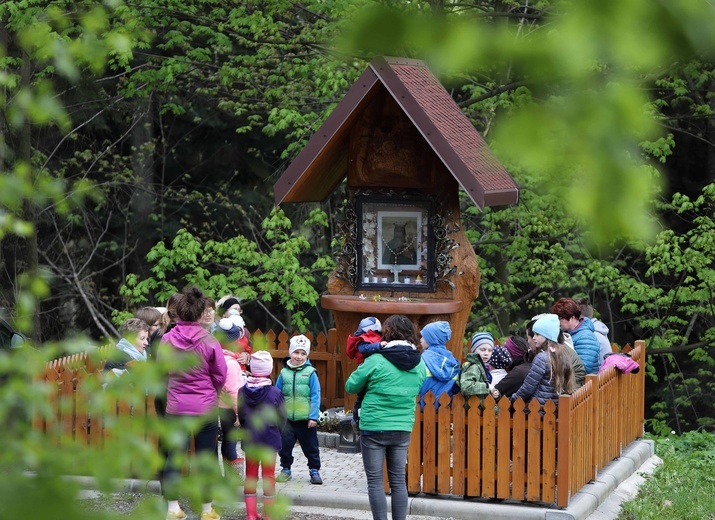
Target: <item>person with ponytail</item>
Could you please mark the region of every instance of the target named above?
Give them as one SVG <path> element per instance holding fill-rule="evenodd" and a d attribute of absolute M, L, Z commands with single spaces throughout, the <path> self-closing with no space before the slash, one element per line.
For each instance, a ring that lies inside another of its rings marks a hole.
<path fill-rule="evenodd" d="M 569 355 L 566 346 L 558 342 L 560 330 L 559 317 L 554 314 L 545 314 L 534 323 L 532 328 L 533 336 L 532 344 L 536 353 L 529 371 L 524 382 L 520 387 L 511 397 L 512 402 L 521 397 L 525 402 L 534 397 L 542 405 L 549 399 L 557 400 L 560 394 L 571 394 L 575 389 L 574 375 Z"/>
<path fill-rule="evenodd" d="M 168 506 L 166 520 L 180 520 L 187 517 L 179 506 L 178 480 L 181 476 L 181 464 L 177 459 L 187 451 L 193 437 L 196 457 L 214 457 L 214 464 L 199 463 L 192 466 L 200 472 L 207 467 L 216 467 L 218 420 L 218 395 L 225 383 L 227 367 L 221 346 L 218 340 L 202 327 L 200 321 L 209 301 L 198 287 L 188 287 L 176 304 L 177 323 L 171 330 L 163 335 L 158 352 L 158 360 L 170 359 L 177 368 L 169 369 L 165 421 L 172 428 L 181 432 L 185 442 L 184 446 L 169 446 L 163 477 L 162 490 Z M 220 516 L 213 510 L 210 489 L 205 488 L 200 520 L 220 520 Z"/>

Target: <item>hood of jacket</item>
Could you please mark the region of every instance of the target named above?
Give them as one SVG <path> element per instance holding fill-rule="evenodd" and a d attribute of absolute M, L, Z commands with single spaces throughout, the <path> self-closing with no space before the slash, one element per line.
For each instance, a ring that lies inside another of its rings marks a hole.
<path fill-rule="evenodd" d="M 119 350 L 125 352 L 128 356 L 134 360 L 141 361 L 146 361 L 147 357 L 146 350 L 139 352 L 137 348 L 127 340 L 125 338 L 121 338 L 116 347 Z"/>
<path fill-rule="evenodd" d="M 447 381 L 452 379 L 459 374 L 460 364 L 451 351 L 447 350 L 445 346 L 440 345 L 438 346 L 431 346 L 420 354 L 430 374 L 435 378 L 442 381 Z"/>
<path fill-rule="evenodd" d="M 607 337 L 609 333 L 609 329 L 607 325 L 601 321 L 593 318 L 591 320 L 595 332 L 603 335 Z"/>
<path fill-rule="evenodd" d="M 245 399 L 246 404 L 254 409 L 256 407 L 265 400 L 267 394 L 273 386 L 272 383 L 264 386 L 249 386 L 247 385 L 242 388 L 242 392 Z"/>
<path fill-rule="evenodd" d="M 438 321 L 427 324 L 421 331 L 422 337 L 430 347 L 440 345 L 445 346 L 451 337 L 451 329 L 449 323 L 445 321 Z"/>
<path fill-rule="evenodd" d="M 214 338 L 197 322 L 191 322 L 179 321 L 169 332 L 164 334 L 162 338 L 162 342 L 170 342 L 176 348 L 180 350 L 191 350 L 203 339 L 209 337 Z"/>
<path fill-rule="evenodd" d="M 594 325 L 591 319 L 583 317 L 581 317 L 579 325 L 570 332 L 572 337 L 579 332 L 583 330 L 588 330 L 594 333 Z"/>
<path fill-rule="evenodd" d="M 410 370 L 416 367 L 421 362 L 421 356 L 415 345 L 405 341 L 397 340 L 388 343 L 380 348 L 379 353 L 381 354 L 396 367 L 401 370 Z"/>

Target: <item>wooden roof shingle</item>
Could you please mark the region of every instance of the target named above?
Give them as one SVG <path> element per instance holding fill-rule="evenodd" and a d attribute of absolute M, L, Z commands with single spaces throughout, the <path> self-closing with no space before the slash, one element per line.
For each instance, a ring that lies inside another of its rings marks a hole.
<path fill-rule="evenodd" d="M 347 174 L 347 159 L 349 130 L 363 109 L 378 89 L 386 89 L 419 131 L 439 159 L 478 207 L 514 204 L 518 202 L 519 189 L 513 179 L 492 153 L 485 141 L 439 81 L 422 61 L 403 58 L 380 58 L 374 60 L 351 88 L 319 129 L 274 185 L 275 203 L 322 201 L 332 193 Z"/>

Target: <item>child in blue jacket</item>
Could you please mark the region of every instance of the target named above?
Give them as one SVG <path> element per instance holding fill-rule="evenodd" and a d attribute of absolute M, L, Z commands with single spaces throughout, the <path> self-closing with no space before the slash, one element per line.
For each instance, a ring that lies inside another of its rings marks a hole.
<path fill-rule="evenodd" d="M 438 321 L 426 325 L 421 331 L 422 359 L 427 368 L 426 377 L 420 391 L 420 408 L 424 408 L 424 397 L 429 390 L 435 395 L 435 408 L 439 408 L 439 397 L 446 392 L 451 397 L 454 393 L 456 384 L 459 378 L 460 363 L 446 346 L 447 341 L 451 338 L 451 329 L 449 323 L 445 321 Z"/>

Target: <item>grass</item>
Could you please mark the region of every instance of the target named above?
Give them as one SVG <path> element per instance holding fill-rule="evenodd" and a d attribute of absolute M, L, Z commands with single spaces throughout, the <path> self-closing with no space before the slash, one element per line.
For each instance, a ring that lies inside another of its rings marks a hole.
<path fill-rule="evenodd" d="M 681 519 L 715 520 L 715 434 L 692 431 L 679 437 L 673 436 L 655 438 L 655 452 L 664 461 L 641 487 L 636 500 L 623 504 L 618 520 Z"/>

